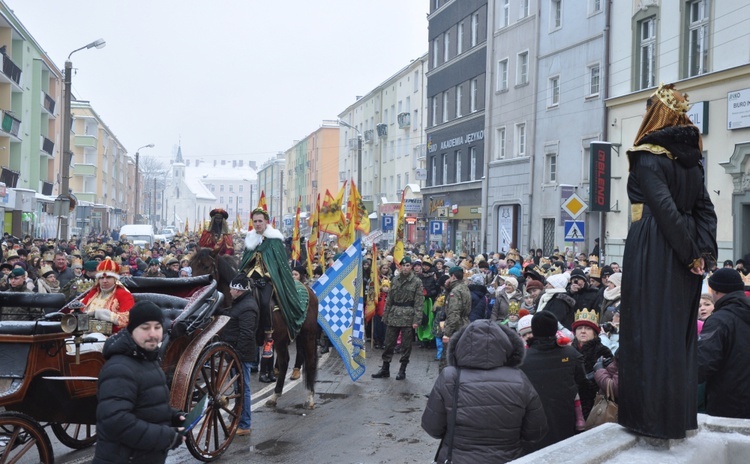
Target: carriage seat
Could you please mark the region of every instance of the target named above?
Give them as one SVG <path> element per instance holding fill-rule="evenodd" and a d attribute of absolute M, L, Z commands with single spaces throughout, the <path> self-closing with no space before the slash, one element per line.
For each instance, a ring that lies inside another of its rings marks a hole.
<path fill-rule="evenodd" d="M 46 321 L 2 321 L 0 324 L 0 335 L 35 335 L 46 334 L 63 333 L 63 332 L 60 322 Z"/>
<path fill-rule="evenodd" d="M 165 332 L 171 328 L 173 322 L 183 311 L 188 302 L 186 299 L 170 295 L 153 293 L 134 293 L 133 296 L 135 302 L 144 301 L 149 301 L 159 306 L 163 313 L 164 317 L 163 327 Z"/>

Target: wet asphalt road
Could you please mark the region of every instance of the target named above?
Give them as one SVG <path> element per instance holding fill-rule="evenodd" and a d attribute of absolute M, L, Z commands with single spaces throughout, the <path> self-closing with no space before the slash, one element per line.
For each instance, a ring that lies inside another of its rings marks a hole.
<path fill-rule="evenodd" d="M 394 377 L 398 369 L 398 353 L 394 358 L 390 379 L 372 379 L 371 374 L 377 371 L 381 363 L 381 350 L 368 351 L 366 373 L 355 382 L 350 379 L 338 354 L 332 352 L 320 358 L 314 410 L 302 409 L 306 391 L 301 381 L 287 382 L 284 393 L 275 409 L 264 405 L 274 386 L 257 382 L 257 374 L 253 374 L 253 390 L 252 435 L 248 437 L 236 437 L 225 454 L 215 462 L 226 463 L 386 463 L 431 463 L 439 442 L 426 434 L 420 426 L 421 416 L 438 370 L 434 349 L 423 349 L 414 343 L 406 380 L 397 382 Z M 74 451 L 55 443 L 56 463 L 72 464 L 90 462 L 94 449 Z M 167 463 L 197 463 L 184 446 L 170 453 Z"/>

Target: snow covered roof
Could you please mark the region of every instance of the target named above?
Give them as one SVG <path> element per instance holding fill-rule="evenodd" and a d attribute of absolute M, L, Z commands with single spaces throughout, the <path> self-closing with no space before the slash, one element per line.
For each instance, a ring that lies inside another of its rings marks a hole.
<path fill-rule="evenodd" d="M 190 190 L 195 194 L 197 199 L 202 199 L 212 201 L 216 201 L 216 198 L 201 181 L 200 179 L 187 177 L 185 179 L 185 183 Z"/>
<path fill-rule="evenodd" d="M 213 166 L 213 163 L 201 163 L 199 167 L 191 166 L 185 167 L 185 174 L 186 178 L 197 178 L 206 181 L 222 181 L 220 180 L 234 181 L 245 180 L 255 182 L 257 179 L 257 171 L 246 165 L 240 167 L 232 165 L 230 160 L 224 166 L 217 162 L 217 166 Z"/>

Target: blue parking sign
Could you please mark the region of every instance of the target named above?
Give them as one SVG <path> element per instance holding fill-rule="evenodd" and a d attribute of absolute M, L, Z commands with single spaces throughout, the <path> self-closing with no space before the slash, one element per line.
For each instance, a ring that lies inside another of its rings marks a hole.
<path fill-rule="evenodd" d="M 430 229 L 430 235 L 442 235 L 443 233 L 443 222 L 441 221 L 430 221 L 430 226 L 429 231 Z"/>
<path fill-rule="evenodd" d="M 382 215 L 381 219 L 382 223 L 382 227 L 381 228 L 383 232 L 390 231 L 394 230 L 394 220 L 392 215 Z"/>

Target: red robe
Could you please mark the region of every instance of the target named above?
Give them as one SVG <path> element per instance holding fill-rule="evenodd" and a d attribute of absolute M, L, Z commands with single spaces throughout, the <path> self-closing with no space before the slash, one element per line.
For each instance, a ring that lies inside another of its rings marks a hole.
<path fill-rule="evenodd" d="M 231 234 L 222 234 L 220 239 L 217 241 L 211 231 L 205 230 L 201 235 L 199 242 L 199 246 L 202 248 L 210 248 L 218 255 L 224 255 L 222 254 L 230 255 L 234 253 L 233 242 Z"/>
<path fill-rule="evenodd" d="M 131 293 L 121 284 L 117 283 L 114 291 L 105 302 L 104 307 L 88 308 L 89 303 L 99 295 L 100 289 L 98 285 L 91 288 L 81 301 L 86 307 L 86 311 L 92 311 L 96 309 L 107 309 L 116 314 L 117 318 L 117 323 L 113 324 L 112 331 L 114 334 L 129 324 L 129 312 L 134 305 L 134 299 Z"/>

